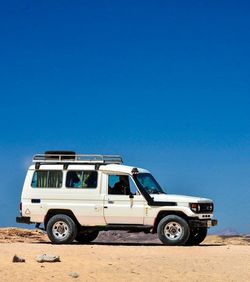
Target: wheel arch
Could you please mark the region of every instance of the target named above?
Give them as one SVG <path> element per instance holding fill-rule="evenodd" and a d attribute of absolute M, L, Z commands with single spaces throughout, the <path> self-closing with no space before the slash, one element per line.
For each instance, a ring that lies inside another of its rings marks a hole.
<path fill-rule="evenodd" d="M 77 219 L 72 211 L 67 209 L 49 209 L 44 219 L 44 228 L 46 229 L 49 219 L 55 215 L 59 214 L 63 214 L 68 216 L 76 223 L 77 227 L 80 227 L 80 225 Z"/>
<path fill-rule="evenodd" d="M 152 233 L 156 233 L 157 232 L 157 228 L 160 221 L 166 216 L 171 215 L 175 215 L 180 217 L 187 221 L 188 224 L 188 216 L 184 213 L 180 211 L 160 211 L 157 215 L 157 217 L 156 217 L 154 222 L 153 229 Z"/>

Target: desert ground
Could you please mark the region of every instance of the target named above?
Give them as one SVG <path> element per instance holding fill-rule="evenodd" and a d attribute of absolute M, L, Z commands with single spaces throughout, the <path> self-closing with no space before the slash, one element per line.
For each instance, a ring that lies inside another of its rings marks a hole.
<path fill-rule="evenodd" d="M 1 228 L 0 233 L 0 281 L 108 281 L 214 281 L 250 281 L 250 236 L 222 236 L 208 236 L 202 245 L 193 247 L 170 247 L 162 245 L 155 235 L 133 234 L 125 232 L 102 232 L 95 241 L 90 244 L 83 245 L 76 243 L 69 245 L 52 245 L 41 231 L 12 228 Z M 36 261 L 36 257 L 42 254 L 60 256 L 60 262 L 48 263 L 49 262 L 40 263 Z M 13 264 L 12 259 L 15 254 L 24 258 L 26 262 Z"/>

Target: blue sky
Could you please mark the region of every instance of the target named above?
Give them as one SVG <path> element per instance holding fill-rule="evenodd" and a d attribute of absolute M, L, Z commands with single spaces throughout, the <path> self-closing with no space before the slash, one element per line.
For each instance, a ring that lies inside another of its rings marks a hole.
<path fill-rule="evenodd" d="M 214 199 L 216 206 L 215 213 L 220 222 L 218 229 L 232 227 L 241 232 L 250 232 L 250 141 L 250 112 L 250 4 L 246 1 L 196 1 L 2 1 L 0 5 L 0 123 L 1 127 L 0 150 L 1 155 L 0 172 L 1 183 L 0 212 L 1 217 L 0 226 L 14 226 L 25 173 L 33 154 L 55 149 L 70 149 L 82 153 L 122 154 L 127 164 L 148 168 L 170 193 L 202 196 Z"/>

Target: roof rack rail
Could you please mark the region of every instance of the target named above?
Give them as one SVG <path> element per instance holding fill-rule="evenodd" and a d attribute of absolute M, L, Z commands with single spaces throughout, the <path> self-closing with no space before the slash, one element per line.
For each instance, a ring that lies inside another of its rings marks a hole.
<path fill-rule="evenodd" d="M 122 164 L 123 162 L 122 157 L 118 155 L 110 155 L 80 154 L 57 154 L 51 153 L 53 154 L 37 154 L 33 156 L 33 162 L 36 163 L 81 163 L 106 164 Z"/>

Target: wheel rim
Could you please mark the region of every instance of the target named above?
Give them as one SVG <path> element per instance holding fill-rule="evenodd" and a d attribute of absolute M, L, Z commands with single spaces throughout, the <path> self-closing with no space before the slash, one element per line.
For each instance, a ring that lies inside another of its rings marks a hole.
<path fill-rule="evenodd" d="M 179 223 L 175 222 L 170 222 L 166 224 L 164 228 L 164 233 L 166 237 L 170 240 L 177 240 L 182 236 L 183 230 L 182 226 Z"/>
<path fill-rule="evenodd" d="M 63 221 L 59 221 L 55 223 L 52 228 L 52 232 L 55 238 L 56 237 L 58 239 L 62 239 L 66 237 L 69 233 L 69 229 L 68 225 L 64 222 Z"/>

